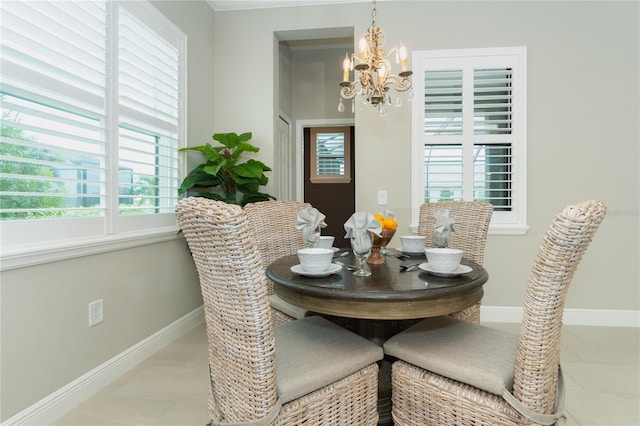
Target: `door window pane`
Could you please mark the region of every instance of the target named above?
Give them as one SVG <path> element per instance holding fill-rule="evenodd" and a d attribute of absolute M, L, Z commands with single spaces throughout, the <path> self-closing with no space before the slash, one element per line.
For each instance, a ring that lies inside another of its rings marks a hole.
<path fill-rule="evenodd" d="M 310 180 L 314 183 L 346 183 L 351 181 L 350 161 L 350 133 L 348 127 L 333 127 L 329 128 L 312 128 L 310 132 L 311 136 L 310 151 Z"/>

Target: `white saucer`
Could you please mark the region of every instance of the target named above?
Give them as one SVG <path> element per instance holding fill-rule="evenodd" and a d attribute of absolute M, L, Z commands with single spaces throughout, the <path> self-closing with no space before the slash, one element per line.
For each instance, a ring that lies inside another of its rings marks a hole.
<path fill-rule="evenodd" d="M 290 268 L 292 272 L 301 275 L 312 277 L 321 277 L 330 275 L 335 273 L 341 270 L 343 266 L 336 264 L 332 263 L 325 271 L 319 272 L 308 272 L 304 270 L 300 264 L 295 265 Z"/>
<path fill-rule="evenodd" d="M 430 273 L 433 275 L 444 277 L 450 277 L 459 275 L 470 272 L 473 270 L 471 267 L 465 265 L 461 265 L 455 270 L 451 272 L 441 272 L 433 270 L 428 263 L 423 263 L 418 266 L 420 269 Z"/>
<path fill-rule="evenodd" d="M 414 252 L 406 251 L 401 248 L 396 248 L 396 250 L 404 254 L 411 256 L 421 256 L 425 255 L 424 251 Z"/>

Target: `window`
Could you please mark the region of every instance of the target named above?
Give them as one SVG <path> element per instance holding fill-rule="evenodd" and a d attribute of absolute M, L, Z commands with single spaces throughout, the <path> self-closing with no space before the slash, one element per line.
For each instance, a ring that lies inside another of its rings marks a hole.
<path fill-rule="evenodd" d="M 351 180 L 351 175 L 350 166 L 351 162 L 350 151 L 350 132 L 349 127 L 333 127 L 325 128 L 311 127 L 310 132 L 310 180 L 314 183 L 349 183 Z"/>
<path fill-rule="evenodd" d="M 419 207 L 422 203 L 452 200 L 471 200 L 492 203 L 494 210 L 490 230 L 491 234 L 523 234 L 527 231 L 526 218 L 526 48 L 504 48 L 414 52 L 413 63 L 417 71 L 414 86 L 422 102 L 414 102 L 413 155 L 412 221 L 417 224 Z"/>
<path fill-rule="evenodd" d="M 0 213 L 3 235 L 3 257 L 11 248 L 25 250 L 91 241 L 175 232 L 174 206 L 177 200 L 178 174 L 178 149 L 184 141 L 184 113 L 186 37 L 148 2 L 97 1 L 2 2 L 1 76 L 0 99 L 1 104 Z"/>

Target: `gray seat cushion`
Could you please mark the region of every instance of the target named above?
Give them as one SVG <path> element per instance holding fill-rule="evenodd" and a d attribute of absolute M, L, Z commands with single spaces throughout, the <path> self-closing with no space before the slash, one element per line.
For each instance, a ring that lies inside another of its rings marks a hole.
<path fill-rule="evenodd" d="M 286 314 L 294 318 L 299 319 L 309 315 L 309 311 L 305 309 L 287 302 L 282 299 L 276 294 L 269 295 L 270 306 L 277 310 Z"/>
<path fill-rule="evenodd" d="M 471 385 L 497 395 L 502 395 L 503 387 L 511 391 L 513 384 L 518 335 L 459 320 L 447 316 L 427 319 L 394 336 L 383 345 L 385 353 L 431 372 Z"/>
<path fill-rule="evenodd" d="M 275 326 L 276 353 L 276 373 L 278 393 L 283 403 L 291 401 L 343 378 L 383 358 L 384 354 L 381 347 L 318 316 L 312 316 Z"/>

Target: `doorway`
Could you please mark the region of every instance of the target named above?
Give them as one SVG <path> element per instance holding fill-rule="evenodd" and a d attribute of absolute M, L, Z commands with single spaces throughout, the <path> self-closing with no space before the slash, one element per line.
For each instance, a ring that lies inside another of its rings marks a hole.
<path fill-rule="evenodd" d="M 322 234 L 335 236 L 335 247 L 349 247 L 349 241 L 344 238 L 345 232 L 343 225 L 355 211 L 355 127 L 351 126 L 311 126 L 303 128 L 304 139 L 303 145 L 304 161 L 303 172 L 304 186 L 304 201 L 311 204 L 326 216 L 327 227 L 323 229 Z"/>

